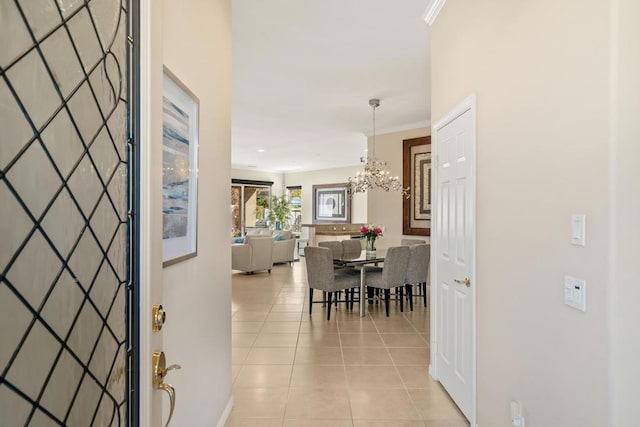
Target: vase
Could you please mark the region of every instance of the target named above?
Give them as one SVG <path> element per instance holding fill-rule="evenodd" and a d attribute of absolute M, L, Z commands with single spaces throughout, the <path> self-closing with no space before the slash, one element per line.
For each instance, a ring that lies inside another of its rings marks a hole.
<path fill-rule="evenodd" d="M 375 238 L 367 238 L 366 240 L 366 244 L 365 248 L 367 257 L 375 257 L 376 253 L 375 242 Z"/>

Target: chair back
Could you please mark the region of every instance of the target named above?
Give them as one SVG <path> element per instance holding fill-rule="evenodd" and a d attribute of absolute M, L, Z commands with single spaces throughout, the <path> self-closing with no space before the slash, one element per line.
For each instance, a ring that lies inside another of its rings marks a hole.
<path fill-rule="evenodd" d="M 416 239 L 401 239 L 401 245 L 404 246 L 408 246 L 425 244 L 427 243 L 426 240 Z"/>
<path fill-rule="evenodd" d="M 410 246 L 410 255 L 405 278 L 405 283 L 410 284 L 426 283 L 428 275 L 430 260 L 430 245 L 422 244 Z"/>
<path fill-rule="evenodd" d="M 406 246 L 398 246 L 396 247 L 389 247 L 385 255 L 384 266 L 382 270 L 382 282 L 389 288 L 403 285 L 410 256 L 410 247 Z"/>
<path fill-rule="evenodd" d="M 304 250 L 307 274 L 307 281 L 310 288 L 328 291 L 333 291 L 334 284 L 335 280 L 334 273 L 333 259 L 330 248 L 320 247 L 306 246 Z"/>
<path fill-rule="evenodd" d="M 338 241 L 325 241 L 317 243 L 320 248 L 321 247 L 325 248 L 329 248 L 332 254 L 332 259 L 338 259 L 342 258 L 343 248 L 342 243 Z"/>
<path fill-rule="evenodd" d="M 342 240 L 341 244 L 342 246 L 342 250 L 343 254 L 353 254 L 360 253 L 362 250 L 362 246 L 361 239 L 349 239 L 347 240 Z"/>

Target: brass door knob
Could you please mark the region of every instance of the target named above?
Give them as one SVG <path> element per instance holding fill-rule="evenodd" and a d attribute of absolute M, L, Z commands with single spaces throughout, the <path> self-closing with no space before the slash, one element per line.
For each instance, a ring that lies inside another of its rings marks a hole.
<path fill-rule="evenodd" d="M 170 400 L 170 409 L 168 418 L 165 427 L 169 426 L 175 407 L 175 388 L 170 384 L 163 383 L 164 378 L 170 370 L 174 370 L 181 369 L 181 366 L 176 364 L 166 367 L 166 358 L 164 353 L 160 351 L 152 353 L 152 379 L 153 387 L 157 389 L 162 390 L 168 393 Z"/>

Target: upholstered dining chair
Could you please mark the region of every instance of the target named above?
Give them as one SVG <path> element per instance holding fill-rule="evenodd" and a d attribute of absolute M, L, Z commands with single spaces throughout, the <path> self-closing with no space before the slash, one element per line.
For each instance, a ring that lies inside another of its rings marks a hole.
<path fill-rule="evenodd" d="M 413 285 L 417 285 L 421 288 L 423 299 L 424 307 L 427 307 L 427 298 L 426 285 L 428 276 L 430 260 L 430 245 L 424 244 L 410 245 L 410 255 L 404 282 L 406 286 L 407 294 L 411 311 L 413 311 Z"/>
<path fill-rule="evenodd" d="M 344 253 L 345 253 L 344 248 L 343 241 L 324 241 L 318 243 L 318 246 L 327 248 L 331 249 L 332 257 L 334 260 L 342 258 Z M 334 263 L 334 268 L 342 270 L 347 273 L 354 274 L 359 274 L 359 270 L 354 269 L 353 267 L 349 267 L 345 268 L 338 263 Z M 358 249 L 358 255 L 362 249 Z"/>
<path fill-rule="evenodd" d="M 385 256 L 383 268 L 374 268 L 365 267 L 366 286 L 371 288 L 384 290 L 386 316 L 389 317 L 390 295 L 391 289 L 398 288 L 400 301 L 400 305 L 401 313 L 403 310 L 403 292 L 405 277 L 410 255 L 410 246 L 399 246 L 395 247 L 389 247 Z"/>
<path fill-rule="evenodd" d="M 427 244 L 426 240 L 418 239 L 401 239 L 401 245 L 404 246 L 409 246 L 421 244 Z"/>
<path fill-rule="evenodd" d="M 350 296 L 353 297 L 353 289 L 360 287 L 360 276 L 346 273 L 334 269 L 333 262 L 333 257 L 329 248 L 323 247 L 318 247 L 308 246 L 304 248 L 307 276 L 307 280 L 309 287 L 309 314 L 312 315 L 313 297 L 313 293 L 316 289 L 327 293 L 327 320 L 330 320 L 332 302 L 334 293 L 344 290 L 348 301 Z"/>
<path fill-rule="evenodd" d="M 342 249 L 343 254 L 353 254 L 357 253 L 359 254 L 362 250 L 362 246 L 361 239 L 346 239 L 348 240 L 343 240 L 341 241 Z"/>
<path fill-rule="evenodd" d="M 330 249 L 332 253 L 333 259 L 338 259 L 342 257 L 343 250 L 342 243 L 338 241 L 321 241 L 323 242 L 318 242 L 318 246 L 321 247 L 329 248 Z"/>

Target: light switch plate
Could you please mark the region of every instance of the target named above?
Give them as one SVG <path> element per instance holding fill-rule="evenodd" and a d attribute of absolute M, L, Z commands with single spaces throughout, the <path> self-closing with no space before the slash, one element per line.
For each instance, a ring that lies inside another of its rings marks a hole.
<path fill-rule="evenodd" d="M 571 244 L 577 246 L 586 246 L 586 215 L 578 214 L 573 214 L 571 224 Z"/>
<path fill-rule="evenodd" d="M 586 297 L 587 285 L 585 280 L 569 276 L 564 276 L 564 301 L 566 305 L 581 311 L 586 312 Z"/>

